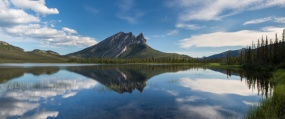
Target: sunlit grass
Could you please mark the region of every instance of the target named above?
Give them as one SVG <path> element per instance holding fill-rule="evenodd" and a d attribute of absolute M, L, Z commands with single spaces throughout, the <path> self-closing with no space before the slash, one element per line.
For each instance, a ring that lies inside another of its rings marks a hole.
<path fill-rule="evenodd" d="M 201 65 L 205 67 L 216 68 L 227 68 L 225 69 L 229 68 L 231 69 L 240 68 L 243 66 L 239 65 L 229 65 L 218 63 L 208 63 L 203 65 Z"/>

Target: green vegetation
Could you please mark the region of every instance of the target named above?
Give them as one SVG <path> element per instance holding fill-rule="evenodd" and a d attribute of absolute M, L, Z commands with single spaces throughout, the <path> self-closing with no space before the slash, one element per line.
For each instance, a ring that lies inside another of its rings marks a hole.
<path fill-rule="evenodd" d="M 141 59 L 160 58 L 171 57 L 182 58 L 190 58 L 189 56 L 176 54 L 177 53 L 166 53 L 158 51 L 145 44 L 141 45 L 142 44 L 134 44 L 129 47 L 131 48 L 129 48 L 118 57 L 123 58 L 136 58 Z"/>
<path fill-rule="evenodd" d="M 249 69 L 255 69 L 269 71 L 274 71 L 273 76 L 270 80 L 270 82 L 274 83 L 274 87 L 273 92 L 274 90 L 272 97 L 267 98 L 262 101 L 259 106 L 255 107 L 248 112 L 247 118 L 249 119 L 253 119 L 260 118 L 264 119 L 268 118 L 277 119 L 285 118 L 285 63 L 285 39 L 284 35 L 285 33 L 285 29 L 283 32 L 283 37 L 282 41 L 277 39 L 277 33 L 276 36 L 274 44 L 270 38 L 270 40 L 269 44 L 267 36 L 266 37 L 265 42 L 262 36 L 261 42 L 259 39 L 256 47 L 253 43 L 252 47 L 249 47 L 244 54 L 239 57 L 239 61 L 243 63 L 244 63 L 244 68 Z"/>
<path fill-rule="evenodd" d="M 68 58 L 61 56 L 55 54 L 55 52 L 49 51 L 44 51 L 40 52 L 40 50 L 35 50 L 31 52 L 24 52 L 24 50 L 18 47 L 13 46 L 5 42 L 0 41 L 0 63 L 58 63 L 67 62 L 68 60 Z"/>
<path fill-rule="evenodd" d="M 270 119 L 268 118 L 275 119 L 284 119 L 285 117 L 285 77 L 285 70 L 283 69 L 282 69 L 274 72 L 272 80 L 276 85 L 274 87 L 274 92 L 272 97 L 265 99 L 261 102 L 259 106 L 255 107 L 248 112 L 247 118 L 250 119 Z"/>
<path fill-rule="evenodd" d="M 265 40 L 262 36 L 261 40 L 258 39 L 257 44 L 252 43 L 252 46 L 247 46 L 249 47 L 242 52 L 241 52 L 239 57 L 230 57 L 230 53 L 225 60 L 224 58 L 224 60 L 226 64 L 242 64 L 244 69 L 264 70 L 271 71 L 278 68 L 285 68 L 285 42 L 284 35 L 282 40 L 277 39 L 277 35 L 276 33 L 274 43 L 272 39 L 269 40 L 267 36 L 266 36 Z"/>
<path fill-rule="evenodd" d="M 242 68 L 242 65 L 237 65 L 239 64 L 234 65 L 230 65 L 218 63 L 206 63 L 201 66 L 212 68 L 210 67 L 219 68 L 233 69 L 236 68 Z"/>

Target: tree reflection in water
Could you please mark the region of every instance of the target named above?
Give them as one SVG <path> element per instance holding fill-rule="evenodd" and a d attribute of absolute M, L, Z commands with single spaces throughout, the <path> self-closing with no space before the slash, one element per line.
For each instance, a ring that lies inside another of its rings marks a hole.
<path fill-rule="evenodd" d="M 69 111 L 60 110 L 62 106 L 71 109 L 69 105 L 61 106 L 52 105 L 56 100 L 61 103 L 66 103 L 65 101 L 61 102 L 64 99 L 76 101 L 86 99 L 82 102 L 73 104 L 76 108 L 83 105 L 87 107 L 80 109 L 86 111 L 93 110 L 97 110 L 98 115 L 108 112 L 106 109 L 112 109 L 116 114 L 109 116 L 117 117 L 119 112 L 123 115 L 139 114 L 143 115 L 151 109 L 156 109 L 151 111 L 150 115 L 155 115 L 160 112 L 168 114 L 173 116 L 190 117 L 197 114 L 204 115 L 206 110 L 211 114 L 214 112 L 220 114 L 236 114 L 230 111 L 237 108 L 236 105 L 246 105 L 251 104 L 251 100 L 245 100 L 245 97 L 253 97 L 257 93 L 252 93 L 244 87 L 245 85 L 252 90 L 258 89 L 258 93 L 263 96 L 270 96 L 273 85 L 269 80 L 272 74 L 241 70 L 211 69 L 182 65 L 96 65 L 92 66 L 47 67 L 32 67 L 26 68 L 14 67 L 0 67 L 0 99 L 1 108 L 0 118 L 23 116 L 30 118 L 39 115 L 44 115 L 44 117 L 60 117 L 68 115 Z M 113 90 L 106 95 L 100 92 L 95 92 L 91 89 L 101 89 L 103 88 Z M 238 77 L 234 77 L 226 79 L 227 76 L 240 76 L 242 81 L 246 81 L 246 84 L 241 84 Z M 45 110 L 46 107 L 57 107 L 56 111 L 50 108 Z M 113 105 L 118 105 L 123 107 L 114 109 Z M 246 108 L 242 107 L 238 114 L 243 112 Z M 181 81 L 186 81 L 185 85 L 180 86 Z M 128 111 L 128 110 L 142 109 L 136 112 Z M 153 82 L 162 87 L 153 86 Z M 215 92 L 216 86 L 221 92 Z M 172 110 L 163 110 L 165 106 Z M 132 95 L 122 95 L 125 93 L 132 93 Z M 164 80 L 171 83 L 163 84 Z M 185 88 L 187 81 L 190 85 Z M 80 91 L 88 90 L 85 94 Z M 94 112 L 87 116 L 94 116 Z M 218 76 L 218 72 L 224 73 Z M 141 94 L 139 93 L 145 90 L 145 93 Z M 168 115 L 161 115 L 162 118 Z M 236 87 L 236 90 L 230 90 Z M 122 108 L 126 110 L 121 112 Z M 76 112 L 81 110 L 75 109 Z M 136 96 L 136 100 L 132 99 Z M 224 98 L 222 101 L 220 97 Z M 107 100 L 117 98 L 114 100 Z M 229 99 L 231 103 L 227 102 Z M 159 75 L 166 73 L 165 75 Z M 136 89 L 138 92 L 134 92 Z M 190 115 L 189 111 L 192 111 Z"/>
<path fill-rule="evenodd" d="M 66 67 L 62 68 L 58 67 L 41 67 L 19 68 L 14 68 L 8 67 L 4 68 L 0 68 L 0 83 L 3 83 L 15 78 L 23 76 L 26 73 L 30 73 L 36 76 L 44 74 L 48 75 L 53 74 L 57 72 L 61 69 L 67 70 L 93 79 L 104 85 L 110 89 L 115 91 L 121 94 L 126 92 L 131 93 L 136 89 L 142 93 L 146 86 L 146 82 L 152 77 L 163 73 L 170 72 L 176 72 L 184 70 L 197 70 L 202 67 L 196 67 L 184 65 L 100 65 L 98 66 L 94 66 Z M 229 77 L 233 75 L 240 76 L 241 80 L 246 80 L 248 88 L 251 89 L 258 89 L 258 95 L 267 97 L 271 95 L 274 84 L 268 80 L 273 76 L 270 72 L 265 72 L 249 71 L 238 69 L 225 69 L 211 68 L 211 70 L 223 73 Z M 47 84 L 29 84 L 18 82 L 7 85 L 7 89 L 31 87 L 37 88 L 48 88 Z M 65 87 L 60 82 L 56 87 Z"/>
<path fill-rule="evenodd" d="M 264 72 L 248 70 L 236 69 L 217 69 L 213 68 L 212 70 L 220 72 L 225 74 L 229 77 L 233 75 L 238 76 L 240 76 L 240 80 L 242 81 L 245 80 L 247 85 L 249 89 L 257 89 L 258 91 L 258 95 L 265 96 L 266 98 L 271 95 L 273 91 L 274 83 L 270 81 L 271 76 L 272 78 L 272 73 L 270 72 Z"/>

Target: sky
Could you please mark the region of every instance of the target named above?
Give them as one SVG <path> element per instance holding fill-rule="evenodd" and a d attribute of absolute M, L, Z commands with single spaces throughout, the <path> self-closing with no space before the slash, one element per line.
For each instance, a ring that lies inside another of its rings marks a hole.
<path fill-rule="evenodd" d="M 208 56 L 229 50 L 235 50 L 246 47 L 255 42 L 262 37 L 268 36 L 268 39 L 275 39 L 276 32 L 280 41 L 282 38 L 282 33 L 285 28 L 285 0 L 83 0 L 0 0 L 0 40 L 22 48 L 26 51 L 30 51 L 34 49 L 51 50 L 55 51 L 63 55 L 84 49 L 85 48 L 94 45 L 110 36 L 119 32 L 132 32 L 135 36 L 143 32 L 147 40 L 147 44 L 153 48 L 164 52 L 184 54 L 194 57 L 199 57 Z"/>

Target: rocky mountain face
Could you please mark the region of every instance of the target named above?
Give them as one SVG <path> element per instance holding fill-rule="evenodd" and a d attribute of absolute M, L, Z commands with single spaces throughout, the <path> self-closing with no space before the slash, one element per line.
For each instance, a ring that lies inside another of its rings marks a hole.
<path fill-rule="evenodd" d="M 169 56 L 174 57 L 178 57 L 181 55 L 170 53 L 164 53 L 153 49 L 149 46 L 147 45 L 147 41 L 144 36 L 141 32 L 138 36 L 134 36 L 131 32 L 127 33 L 120 32 L 116 34 L 109 37 L 97 44 L 77 52 L 66 55 L 71 57 L 88 58 L 140 58 L 161 57 L 167 57 Z"/>

